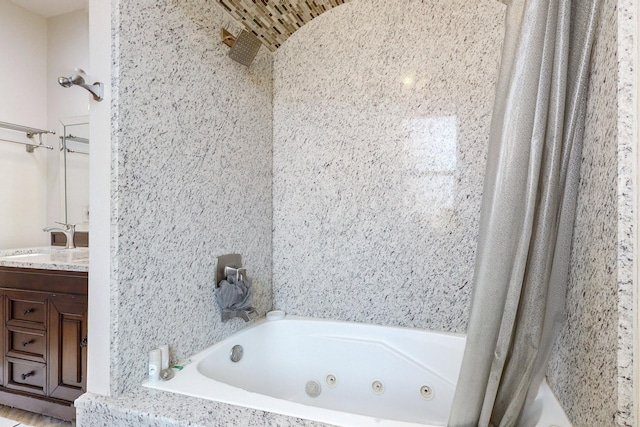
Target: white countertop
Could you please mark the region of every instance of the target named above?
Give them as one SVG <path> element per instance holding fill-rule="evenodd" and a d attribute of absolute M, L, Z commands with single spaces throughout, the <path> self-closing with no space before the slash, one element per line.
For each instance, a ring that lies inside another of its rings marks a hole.
<path fill-rule="evenodd" d="M 64 247 L 52 246 L 46 246 L 44 247 L 38 247 L 15 249 L 0 250 L 0 266 L 38 269 L 88 272 L 89 264 L 89 248 L 85 248 L 65 249 Z"/>

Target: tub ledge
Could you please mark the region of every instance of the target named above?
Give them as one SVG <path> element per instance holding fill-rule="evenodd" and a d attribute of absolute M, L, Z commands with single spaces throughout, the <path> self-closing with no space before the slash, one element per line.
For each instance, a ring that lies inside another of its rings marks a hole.
<path fill-rule="evenodd" d="M 108 397 L 87 392 L 75 401 L 78 427 L 213 427 L 233 425 L 285 425 L 289 427 L 326 427 L 331 425 L 313 421 L 216 402 L 158 390 L 141 387 L 117 397 Z"/>

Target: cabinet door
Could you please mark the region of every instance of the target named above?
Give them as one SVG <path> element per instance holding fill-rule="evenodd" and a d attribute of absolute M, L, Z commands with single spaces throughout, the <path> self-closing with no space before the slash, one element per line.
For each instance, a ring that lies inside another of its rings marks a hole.
<path fill-rule="evenodd" d="M 6 325 L 5 312 L 5 298 L 4 294 L 0 294 L 0 318 L 2 322 L 2 325 L 0 325 L 0 356 L 2 357 L 2 361 L 0 364 L 0 386 L 5 386 L 6 384 L 4 374 L 4 360 L 6 357 L 6 351 L 7 353 L 5 338 L 6 332 L 5 323 Z"/>
<path fill-rule="evenodd" d="M 72 401 L 85 392 L 86 386 L 87 302 L 86 296 L 52 295 L 49 301 L 49 358 L 48 362 L 49 380 L 49 396 L 65 400 Z"/>

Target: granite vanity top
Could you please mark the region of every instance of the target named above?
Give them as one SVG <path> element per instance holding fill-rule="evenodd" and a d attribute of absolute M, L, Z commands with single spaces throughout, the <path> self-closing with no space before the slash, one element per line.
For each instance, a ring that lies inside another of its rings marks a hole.
<path fill-rule="evenodd" d="M 39 247 L 16 249 L 0 250 L 0 266 L 39 269 L 73 271 L 88 272 L 89 266 L 89 248 L 85 248 L 65 249 L 64 247 L 48 246 L 43 247 Z"/>

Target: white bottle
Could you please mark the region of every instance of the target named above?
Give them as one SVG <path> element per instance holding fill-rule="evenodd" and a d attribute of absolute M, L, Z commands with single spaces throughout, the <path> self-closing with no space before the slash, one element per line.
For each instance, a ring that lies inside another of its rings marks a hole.
<path fill-rule="evenodd" d="M 169 346 L 167 345 L 163 345 L 158 348 L 161 350 L 161 368 L 162 370 L 170 368 L 169 367 Z"/>
<path fill-rule="evenodd" d="M 153 349 L 149 354 L 149 360 L 148 371 L 149 381 L 157 381 L 160 379 L 160 375 L 162 360 L 162 353 L 160 349 Z"/>

